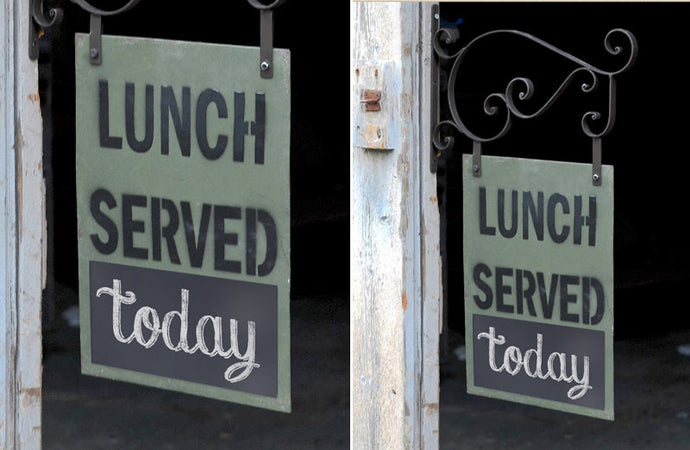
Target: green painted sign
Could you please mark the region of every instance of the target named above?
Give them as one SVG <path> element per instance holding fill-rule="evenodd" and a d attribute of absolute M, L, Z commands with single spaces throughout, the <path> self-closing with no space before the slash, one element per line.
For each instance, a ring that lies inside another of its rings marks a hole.
<path fill-rule="evenodd" d="M 605 419 L 613 420 L 613 170 L 611 166 L 603 166 L 601 187 L 593 186 L 591 165 L 571 163 L 482 156 L 481 177 L 472 176 L 472 155 L 463 155 L 463 223 L 467 384 L 470 393 Z"/>
<path fill-rule="evenodd" d="M 102 66 L 89 63 L 89 37 L 76 35 L 77 188 L 82 369 L 87 374 L 287 412 L 291 410 L 289 301 L 290 257 L 289 160 L 290 124 L 290 63 L 288 50 L 274 49 L 274 78 L 262 79 L 259 70 L 259 48 L 106 36 L 102 40 Z"/>

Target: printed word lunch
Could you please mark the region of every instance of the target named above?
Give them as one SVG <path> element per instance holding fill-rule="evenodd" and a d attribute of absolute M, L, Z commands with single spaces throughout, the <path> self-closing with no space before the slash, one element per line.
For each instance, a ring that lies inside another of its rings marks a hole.
<path fill-rule="evenodd" d="M 588 214 L 584 215 L 584 201 L 582 195 L 577 195 L 571 200 L 559 193 L 552 193 L 546 202 L 544 192 L 537 192 L 535 196 L 531 191 L 524 191 L 520 194 L 517 190 L 512 190 L 510 194 L 510 207 L 506 207 L 506 194 L 505 189 L 496 189 L 496 207 L 495 214 L 487 212 L 487 192 L 485 187 L 479 187 L 479 230 L 481 235 L 496 235 L 497 227 L 501 237 L 510 239 L 518 236 L 518 228 L 522 228 L 521 238 L 525 240 L 530 239 L 530 228 L 538 241 L 543 241 L 545 234 L 545 224 L 547 233 L 551 240 L 556 243 L 564 243 L 570 238 L 575 245 L 583 245 L 583 228 L 586 228 L 587 234 L 586 242 L 588 246 L 596 246 L 597 205 L 596 197 L 590 196 L 587 202 Z M 510 217 L 510 225 L 507 225 L 507 217 Z M 569 224 L 559 224 L 560 220 Z M 496 218 L 490 222 L 489 218 Z M 571 204 L 573 210 L 571 214 Z"/>
<path fill-rule="evenodd" d="M 192 125 L 191 88 L 184 86 L 177 96 L 171 86 L 161 86 L 154 96 L 154 85 L 146 84 L 143 92 L 138 92 L 134 83 L 126 82 L 121 92 L 125 107 L 124 122 L 126 142 L 130 149 L 136 153 L 146 153 L 153 147 L 155 126 L 155 112 L 159 111 L 160 154 L 170 155 L 170 123 L 172 122 L 181 156 L 191 157 L 192 139 Z M 265 164 L 266 108 L 266 95 L 258 91 L 255 95 L 255 120 L 250 122 L 245 119 L 246 100 L 244 92 L 234 92 L 232 96 L 233 110 L 233 117 L 227 128 L 232 131 L 232 158 L 234 162 L 245 162 L 245 136 L 254 135 L 254 164 Z M 199 151 L 207 160 L 216 160 L 224 155 L 231 141 L 227 134 L 219 133 L 213 137 L 209 137 L 209 117 L 215 109 L 216 120 L 221 121 L 229 118 L 228 102 L 221 92 L 208 88 L 194 96 L 196 100 L 194 133 Z M 99 80 L 99 139 L 101 148 L 123 149 L 123 136 L 111 135 L 110 94 L 109 81 Z M 135 112 L 136 101 L 145 105 L 142 123 L 137 124 Z M 154 97 L 158 102 L 158 107 L 154 108 Z"/>

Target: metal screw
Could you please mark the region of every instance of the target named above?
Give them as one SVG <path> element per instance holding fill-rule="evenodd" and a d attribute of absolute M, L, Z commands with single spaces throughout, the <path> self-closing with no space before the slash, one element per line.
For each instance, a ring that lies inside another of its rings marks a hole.
<path fill-rule="evenodd" d="M 262 61 L 260 65 L 260 69 L 263 71 L 267 71 L 270 67 L 270 65 L 268 61 Z"/>
<path fill-rule="evenodd" d="M 597 182 L 598 181 L 600 177 L 598 173 L 594 173 L 592 176 L 593 181 Z"/>
<path fill-rule="evenodd" d="M 437 20 L 439 20 L 440 17 L 438 13 L 436 13 L 435 15 L 434 13 L 434 18 Z"/>
<path fill-rule="evenodd" d="M 480 170 L 480 169 L 479 165 L 475 164 L 474 166 L 473 164 L 473 171 L 474 173 L 478 173 Z"/>
<path fill-rule="evenodd" d="M 380 128 L 377 128 L 377 137 L 380 138 L 381 138 L 382 134 L 382 132 Z"/>
<path fill-rule="evenodd" d="M 94 48 L 93 47 L 90 51 L 90 56 L 93 60 L 94 59 L 98 58 L 99 54 L 99 53 L 98 49 Z"/>

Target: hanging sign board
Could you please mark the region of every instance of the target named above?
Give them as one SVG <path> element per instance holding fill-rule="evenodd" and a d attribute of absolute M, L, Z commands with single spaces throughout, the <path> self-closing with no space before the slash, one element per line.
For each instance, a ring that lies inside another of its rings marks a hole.
<path fill-rule="evenodd" d="M 259 48 L 106 36 L 102 38 L 102 66 L 89 63 L 89 37 L 76 35 L 77 188 L 82 366 L 83 373 L 287 412 L 290 408 L 289 251 L 290 235 L 289 185 L 290 79 L 289 50 L 274 49 L 273 79 L 260 78 Z"/>
<path fill-rule="evenodd" d="M 482 156 L 481 177 L 472 176 L 472 155 L 463 155 L 465 320 L 467 360 L 467 386 L 470 393 L 606 419 L 613 420 L 613 172 L 612 166 L 603 166 L 601 186 L 592 186 L 592 165 L 571 163 Z"/>

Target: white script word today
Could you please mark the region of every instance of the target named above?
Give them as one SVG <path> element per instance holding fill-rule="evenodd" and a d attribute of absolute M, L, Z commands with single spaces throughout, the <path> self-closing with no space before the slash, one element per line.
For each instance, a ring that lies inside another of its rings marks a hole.
<path fill-rule="evenodd" d="M 157 310 L 148 306 L 143 306 L 137 310 L 134 318 L 133 331 L 129 336 L 124 336 L 121 323 L 122 311 L 122 305 L 133 305 L 137 300 L 136 295 L 130 291 L 126 291 L 122 296 L 120 279 L 113 279 L 113 287 L 102 287 L 97 290 L 96 296 L 100 298 L 103 294 L 112 296 L 112 328 L 115 339 L 124 344 L 129 344 L 135 341 L 147 349 L 152 347 L 161 335 L 165 346 L 170 350 L 176 352 L 182 351 L 188 354 L 193 354 L 199 351 L 203 354 L 212 357 L 219 356 L 226 359 L 234 357 L 240 361 L 229 366 L 224 373 L 224 379 L 232 384 L 248 378 L 253 369 L 261 366 L 255 362 L 255 322 L 248 320 L 247 333 L 248 337 L 246 350 L 243 355 L 239 349 L 237 320 L 230 318 L 230 345 L 228 349 L 224 349 L 222 326 L 223 319 L 219 316 L 204 315 L 198 321 L 196 327 L 196 344 L 191 347 L 188 342 L 188 333 L 189 291 L 181 288 L 181 305 L 179 311 L 169 311 L 163 317 L 162 323 Z M 171 322 L 177 317 L 180 322 L 180 333 L 176 344 L 170 330 Z M 212 324 L 214 340 L 211 350 L 205 341 L 205 329 L 209 322 Z M 151 333 L 147 340 L 144 336 L 144 329 L 148 329 Z"/>
<path fill-rule="evenodd" d="M 505 371 L 512 376 L 517 375 L 523 368 L 526 375 L 531 378 L 538 378 L 542 380 L 550 379 L 558 382 L 577 383 L 567 391 L 567 395 L 570 400 L 576 400 L 581 398 L 593 387 L 589 385 L 590 362 L 588 356 L 584 356 L 582 377 L 578 377 L 577 362 L 579 358 L 575 355 L 570 356 L 570 374 L 568 374 L 566 353 L 554 352 L 549 355 L 546 366 L 546 373 L 544 373 L 542 352 L 543 344 L 543 334 L 537 333 L 536 339 L 536 348 L 529 349 L 524 352 L 518 347 L 511 345 L 506 348 L 503 355 L 503 362 L 499 367 L 496 362 L 496 346 L 504 345 L 506 341 L 503 335 L 496 336 L 495 327 L 489 327 L 489 332 L 482 332 L 477 335 L 477 340 L 487 339 L 489 344 L 489 365 L 493 371 L 499 373 Z"/>

